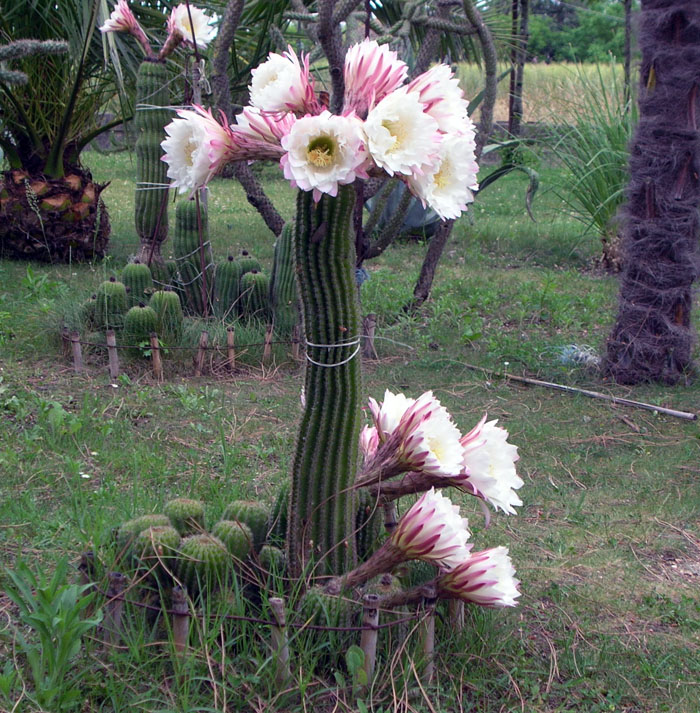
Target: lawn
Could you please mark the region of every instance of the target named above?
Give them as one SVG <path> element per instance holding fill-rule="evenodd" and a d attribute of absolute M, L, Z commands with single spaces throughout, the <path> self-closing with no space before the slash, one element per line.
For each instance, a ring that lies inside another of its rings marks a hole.
<path fill-rule="evenodd" d="M 515 174 L 489 188 L 457 224 L 438 271 L 432 297 L 417 315 L 403 314 L 425 250 L 421 243 L 401 243 L 367 265 L 371 277 L 362 289 L 363 311 L 378 314 L 378 360 L 363 363 L 365 394 L 380 399 L 386 388 L 415 396 L 431 388 L 467 432 L 486 411 L 510 432 L 510 441 L 519 446 L 523 505 L 517 516 L 495 516 L 488 531 L 473 497 L 456 496 L 469 520 L 477 548 L 508 544 L 523 590 L 518 608 L 501 611 L 468 609 L 465 632 L 453 632 L 447 619 L 438 620 L 436 678 L 431 688 L 419 683 L 408 657 L 393 659 L 383 647 L 371 692 L 354 696 L 334 679 L 313 674 L 310 661 L 324 655 L 299 636 L 291 640 L 293 676 L 302 696 L 275 688 L 274 667 L 264 650 L 265 635 L 248 624 L 234 631 L 197 630 L 198 652 L 174 667 L 166 648 L 154 644 L 164 633 L 128 628 L 122 647 L 107 651 L 90 639 L 73 669 L 80 699 L 65 710 L 100 711 L 324 710 L 445 711 L 556 713 L 651 712 L 697 713 L 700 708 L 700 493 L 699 423 L 504 380 L 502 372 L 544 379 L 695 413 L 700 397 L 698 382 L 676 387 L 620 387 L 603 381 L 595 369 L 567 359 L 572 344 L 601 354 L 616 310 L 616 279 L 594 268 L 599 245 L 569 213 L 556 190 L 562 185 L 560 169 L 544 164 L 532 223 L 524 208 L 525 179 Z M 110 564 L 112 529 L 134 515 L 158 511 L 169 497 L 183 496 L 203 499 L 212 523 L 231 499 L 241 497 L 272 503 L 289 467 L 299 409 L 300 366 L 280 353 L 272 367 L 252 364 L 233 377 L 206 373 L 196 380 L 186 359 L 165 355 L 165 383 L 156 384 L 144 362 L 127 359 L 116 385 L 110 384 L 103 355 L 89 354 L 87 373 L 75 375 L 57 340 L 61 314 L 135 253 L 137 241 L 132 225 L 134 168 L 128 155 L 86 155 L 97 179 L 112 182 L 104 194 L 113 225 L 111 257 L 95 265 L 50 266 L 3 261 L 0 265 L 0 560 L 10 568 L 22 561 L 49 577 L 61 556 L 76 566 L 81 552 L 94 549 Z M 274 239 L 233 182 L 216 180 L 210 192 L 210 229 L 215 256 L 247 247 L 269 267 Z M 36 711 L 21 690 L 35 686 L 18 642 L 17 609 L 0 593 L 0 710 Z M 269 168 L 262 178 L 286 217 L 293 211 L 293 193 Z M 0 591 L 8 584 L 7 573 L 0 575 Z"/>

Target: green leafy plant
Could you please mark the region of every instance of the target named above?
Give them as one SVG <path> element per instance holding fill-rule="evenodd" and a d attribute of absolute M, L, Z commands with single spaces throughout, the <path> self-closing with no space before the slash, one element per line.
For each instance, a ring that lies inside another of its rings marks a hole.
<path fill-rule="evenodd" d="M 11 584 L 6 588 L 7 594 L 19 610 L 19 618 L 23 625 L 31 629 L 31 635 L 15 627 L 14 638 L 27 663 L 34 689 L 25 695 L 42 710 L 66 711 L 75 707 L 79 697 L 78 683 L 89 669 L 75 666 L 82 644 L 82 637 L 100 623 L 102 616 L 99 611 L 88 617 L 88 611 L 93 602 L 94 594 L 88 592 L 91 585 L 66 584 L 68 564 L 64 558 L 58 564 L 50 579 L 34 574 L 24 562 L 20 561 L 14 570 L 5 570 Z M 9 690 L 13 681 L 5 671 L 0 688 L 2 692 Z"/>

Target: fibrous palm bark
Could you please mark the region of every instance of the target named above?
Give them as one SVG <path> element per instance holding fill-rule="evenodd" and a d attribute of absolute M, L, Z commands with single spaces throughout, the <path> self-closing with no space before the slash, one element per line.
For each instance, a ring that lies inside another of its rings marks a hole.
<path fill-rule="evenodd" d="M 694 336 L 691 325 L 692 284 L 698 275 L 697 239 L 699 230 L 700 184 L 700 134 L 698 130 L 698 116 L 700 108 L 700 4 L 695 0 L 643 0 L 639 42 L 642 52 L 639 123 L 630 148 L 630 175 L 624 219 L 623 246 L 624 271 L 621 278 L 619 311 L 616 323 L 608 340 L 605 371 L 618 382 L 631 384 L 649 381 L 677 383 L 691 368 Z"/>

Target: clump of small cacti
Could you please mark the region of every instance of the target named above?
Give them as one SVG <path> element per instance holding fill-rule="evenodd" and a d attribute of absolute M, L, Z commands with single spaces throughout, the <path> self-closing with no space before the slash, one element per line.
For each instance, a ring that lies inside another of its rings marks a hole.
<path fill-rule="evenodd" d="M 228 504 L 223 513 L 222 519 L 237 521 L 244 523 L 249 527 L 253 534 L 253 542 L 255 550 L 258 551 L 267 538 L 268 524 L 270 515 L 269 509 L 260 503 L 251 501 L 237 500 Z"/>
<path fill-rule="evenodd" d="M 129 306 L 134 306 L 141 302 L 147 301 L 153 288 L 153 280 L 151 272 L 148 266 L 136 259 L 131 263 L 127 264 L 121 271 L 121 280 L 128 289 Z"/>
<path fill-rule="evenodd" d="M 230 556 L 225 545 L 219 538 L 207 533 L 186 536 L 180 543 L 177 565 L 177 577 L 187 588 L 190 593 L 205 592 L 212 592 L 225 583 L 232 565 Z"/>
<path fill-rule="evenodd" d="M 158 318 L 156 312 L 149 306 L 140 303 L 140 304 L 129 309 L 124 318 L 124 339 L 129 346 L 133 347 L 132 351 L 137 354 L 143 353 L 143 348 L 150 342 L 150 333 L 157 332 L 158 322 Z"/>
<path fill-rule="evenodd" d="M 126 286 L 112 276 L 109 280 L 102 282 L 99 286 L 96 294 L 95 315 L 96 324 L 102 329 L 122 329 L 124 317 L 128 307 L 128 298 Z"/>
<path fill-rule="evenodd" d="M 288 221 L 284 226 L 282 231 L 275 244 L 272 270 L 270 280 L 269 302 L 275 331 L 280 335 L 289 335 L 298 321 L 299 314 L 294 261 L 293 238 L 294 224 Z"/>
<path fill-rule="evenodd" d="M 264 273 L 256 270 L 253 270 L 242 275 L 240 282 L 240 296 L 239 303 L 241 316 L 262 321 L 266 321 L 270 314 L 269 295 L 269 287 L 270 281 L 268 276 Z"/>
<path fill-rule="evenodd" d="M 251 529 L 245 522 L 234 520 L 228 520 L 224 519 L 215 524 L 211 534 L 220 539 L 225 545 L 229 553 L 237 560 L 244 560 L 250 553 L 253 546 L 253 533 Z"/>
<path fill-rule="evenodd" d="M 168 188 L 167 165 L 161 159 L 163 152 L 160 144 L 166 137 L 164 127 L 171 121 L 169 80 L 168 71 L 164 63 L 146 60 L 138 67 L 136 89 L 136 106 L 134 125 L 137 136 L 136 147 L 137 164 L 136 170 L 135 217 L 136 230 L 140 240 L 139 258 L 143 263 L 150 264 L 161 262 L 161 244 L 166 240 L 168 233 L 168 219 L 167 210 Z"/>
<path fill-rule="evenodd" d="M 156 314 L 157 320 L 156 331 L 160 338 L 167 344 L 174 344 L 178 342 L 182 333 L 184 317 L 179 296 L 175 291 L 167 289 L 154 292 L 150 299 L 149 306 L 153 309 Z"/>
<path fill-rule="evenodd" d="M 202 204 L 195 201 L 185 200 L 178 203 L 176 207 L 175 227 L 173 242 L 173 248 L 177 266 L 177 285 L 184 297 L 184 305 L 191 314 L 200 315 L 208 313 L 211 296 L 213 292 L 213 276 L 211 252 L 208 243 L 208 227 L 207 214 Z"/>
<path fill-rule="evenodd" d="M 164 507 L 164 511 L 174 528 L 183 536 L 192 533 L 201 533 L 204 529 L 204 505 L 199 501 L 187 498 L 176 498 L 166 503 Z"/>
<path fill-rule="evenodd" d="M 132 519 L 122 524 L 118 529 L 116 533 L 116 540 L 119 547 L 123 549 L 131 546 L 137 536 L 143 531 L 151 527 L 170 526 L 170 521 L 166 514 L 147 514 Z"/>

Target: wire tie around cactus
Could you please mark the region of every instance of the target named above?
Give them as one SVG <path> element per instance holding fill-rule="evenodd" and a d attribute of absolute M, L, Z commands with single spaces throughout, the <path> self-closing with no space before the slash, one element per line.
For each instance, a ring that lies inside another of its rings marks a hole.
<path fill-rule="evenodd" d="M 360 351 L 359 338 L 358 341 L 347 344 L 325 345 L 309 345 L 312 346 L 317 346 L 334 347 L 347 346 L 353 343 L 357 343 L 357 347 L 349 357 L 337 363 L 327 364 L 321 363 L 316 361 L 309 356 L 308 351 L 306 354 L 306 359 L 311 363 L 317 366 L 329 368 L 332 367 L 339 367 L 351 361 Z"/>
<path fill-rule="evenodd" d="M 344 340 L 340 342 L 333 344 L 319 344 L 305 341 L 306 347 L 323 348 L 339 348 L 356 345 L 360 343 L 360 336 L 354 339 Z"/>
<path fill-rule="evenodd" d="M 197 246 L 194 250 L 187 254 L 177 257 L 175 261 L 182 261 L 195 254 L 200 252 L 200 249 L 205 248 L 210 245 L 210 240 L 206 240 L 201 246 Z M 211 266 L 212 265 L 207 265 L 207 268 Z"/>
<path fill-rule="evenodd" d="M 173 111 L 186 110 L 191 110 L 191 105 L 165 105 L 167 106 L 151 104 L 141 103 L 135 106 L 136 111 L 159 110 L 169 110 Z"/>
<path fill-rule="evenodd" d="M 161 190 L 164 188 L 170 188 L 171 184 L 170 183 L 146 182 L 136 182 L 136 191 L 147 190 Z"/>

